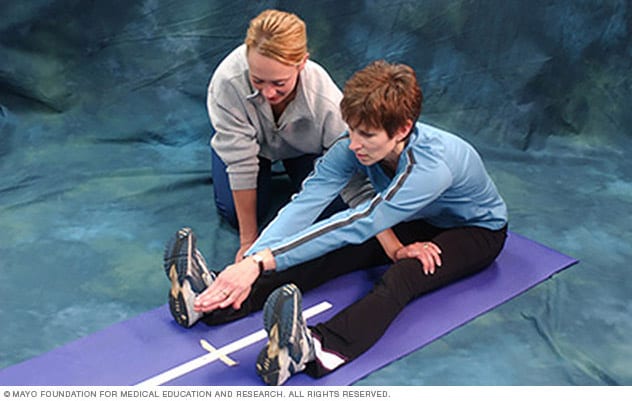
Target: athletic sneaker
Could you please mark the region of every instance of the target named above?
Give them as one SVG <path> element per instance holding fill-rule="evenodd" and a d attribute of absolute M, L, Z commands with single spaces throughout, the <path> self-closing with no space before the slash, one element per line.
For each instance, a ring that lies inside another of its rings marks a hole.
<path fill-rule="evenodd" d="M 302 298 L 299 288 L 293 284 L 286 284 L 270 294 L 264 306 L 264 326 L 269 338 L 268 343 L 258 356 L 256 367 L 258 373 L 267 385 L 281 385 L 292 375 L 305 369 L 306 364 L 314 359 L 314 345 L 312 336 L 302 316 Z"/>
<path fill-rule="evenodd" d="M 180 229 L 168 243 L 165 250 L 164 259 L 164 269 L 171 282 L 171 288 L 169 294 L 169 304 L 171 313 L 177 323 L 184 327 L 191 327 L 204 314 L 194 311 L 193 307 L 195 299 L 198 295 L 211 285 L 215 278 L 215 274 L 209 271 L 203 256 L 196 247 L 196 236 L 190 228 L 186 227 Z"/>

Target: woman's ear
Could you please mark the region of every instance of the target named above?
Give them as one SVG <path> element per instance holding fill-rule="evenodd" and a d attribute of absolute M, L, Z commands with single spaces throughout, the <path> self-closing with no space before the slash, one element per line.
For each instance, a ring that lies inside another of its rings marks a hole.
<path fill-rule="evenodd" d="M 405 124 L 401 126 L 397 130 L 395 134 L 395 138 L 396 138 L 398 142 L 405 140 L 408 136 L 413 126 L 413 122 L 411 119 L 407 119 Z"/>

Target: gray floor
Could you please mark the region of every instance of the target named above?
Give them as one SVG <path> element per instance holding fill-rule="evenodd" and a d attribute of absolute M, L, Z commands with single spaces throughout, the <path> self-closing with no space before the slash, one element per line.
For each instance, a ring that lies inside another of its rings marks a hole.
<path fill-rule="evenodd" d="M 181 225 L 191 225 L 197 231 L 202 249 L 213 266 L 224 266 L 234 255 L 237 234 L 218 220 L 213 207 L 205 100 L 205 86 L 218 61 L 243 39 L 247 20 L 266 7 L 281 7 L 298 13 L 307 21 L 312 58 L 324 64 L 341 86 L 352 72 L 376 57 L 409 63 L 417 70 L 426 97 L 422 120 L 463 135 L 479 149 L 509 206 L 512 230 L 581 260 L 579 264 L 410 355 L 362 379 L 361 385 L 632 385 L 632 280 L 628 280 L 632 238 L 632 162 L 625 156 L 631 147 L 632 99 L 630 34 L 632 7 L 628 1 L 396 1 L 244 2 L 115 1 L 111 2 L 39 1 L 4 6 L 0 25 L 0 368 L 9 366 L 166 303 L 167 282 L 160 268 L 164 242 Z"/>

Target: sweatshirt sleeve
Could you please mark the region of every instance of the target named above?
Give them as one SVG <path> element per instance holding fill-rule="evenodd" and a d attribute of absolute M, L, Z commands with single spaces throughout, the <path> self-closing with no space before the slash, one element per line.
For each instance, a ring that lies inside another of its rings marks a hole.
<path fill-rule="evenodd" d="M 357 173 L 358 167 L 356 163 L 345 156 L 345 146 L 344 141 L 340 141 L 315 162 L 314 169 L 303 182 L 301 189 L 286 206 L 281 209 L 277 215 L 262 232 L 258 239 L 246 253 L 247 255 L 268 248 L 272 248 L 278 243 L 283 242 L 287 237 L 309 228 L 326 207 L 331 203 L 347 184 L 352 177 Z"/>
<path fill-rule="evenodd" d="M 452 176 L 446 165 L 440 162 L 430 166 L 421 166 L 414 164 L 412 153 L 405 155 L 409 159 L 405 169 L 393 178 L 388 187 L 378 193 L 371 199 L 362 203 L 356 207 L 340 212 L 329 218 L 283 235 L 282 230 L 278 231 L 274 238 L 262 238 L 259 250 L 268 246 L 274 255 L 278 270 L 283 270 L 325 254 L 346 245 L 362 243 L 382 231 L 410 218 L 442 194 L 452 184 Z"/>
<path fill-rule="evenodd" d="M 253 189 L 257 187 L 259 145 L 257 139 L 257 132 L 248 119 L 246 112 L 246 100 L 239 96 L 236 90 L 229 80 L 221 80 L 217 82 L 212 82 L 208 89 L 207 108 L 212 125 L 216 132 L 212 137 L 211 144 L 214 150 L 227 166 L 227 172 L 231 190 Z"/>

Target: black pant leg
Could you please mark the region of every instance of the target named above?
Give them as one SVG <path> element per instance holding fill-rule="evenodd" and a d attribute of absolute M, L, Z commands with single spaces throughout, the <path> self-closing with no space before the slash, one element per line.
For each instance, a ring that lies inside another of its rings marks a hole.
<path fill-rule="evenodd" d="M 369 294 L 342 311 L 327 322 L 321 323 L 312 328 L 313 335 L 320 341 L 324 353 L 338 356 L 343 363 L 353 360 L 369 348 L 381 337 L 398 314 L 409 302 L 418 297 L 480 271 L 493 262 L 502 249 L 506 236 L 506 229 L 495 231 L 477 227 L 464 227 L 454 229 L 438 230 L 438 234 L 432 239 L 442 250 L 442 267 L 437 269 L 434 275 L 425 275 L 420 262 L 416 259 L 404 259 L 393 264 L 385 273 Z M 312 376 L 319 377 L 332 371 L 332 365 L 326 366 L 318 360 L 308 366 L 307 372 Z M 425 236 L 428 226 L 419 232 Z"/>
<path fill-rule="evenodd" d="M 209 325 L 222 324 L 245 316 L 253 312 L 261 310 L 270 293 L 284 284 L 295 283 L 303 293 L 320 286 L 326 282 L 344 274 L 388 263 L 389 260 L 378 241 L 373 238 L 359 245 L 349 245 L 313 260 L 279 272 L 273 272 L 259 277 L 254 283 L 250 294 L 239 310 L 228 308 L 214 311 L 204 316 L 202 320 Z"/>

